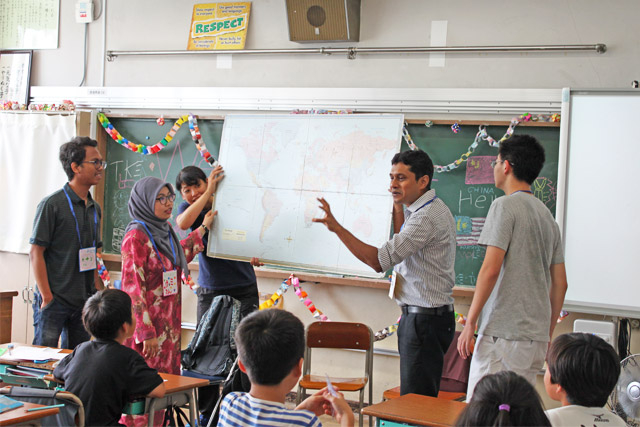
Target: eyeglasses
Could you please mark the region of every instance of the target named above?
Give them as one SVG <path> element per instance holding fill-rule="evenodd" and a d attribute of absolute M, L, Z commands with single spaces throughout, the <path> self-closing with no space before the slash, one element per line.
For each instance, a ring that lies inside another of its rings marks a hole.
<path fill-rule="evenodd" d="M 176 196 L 175 194 L 171 194 L 168 196 L 161 196 L 155 199 L 155 200 L 159 202 L 160 204 L 165 205 L 168 203 L 166 202 L 174 202 L 176 198 Z"/>
<path fill-rule="evenodd" d="M 499 163 L 504 163 L 505 160 L 495 160 L 490 163 L 490 164 L 492 168 L 496 168 L 494 167 Z M 511 162 L 510 163 L 510 164 L 512 167 L 516 165 L 515 164 Z"/>
<path fill-rule="evenodd" d="M 106 169 L 107 165 L 107 162 L 102 160 L 95 160 L 91 161 L 84 161 L 81 163 L 89 163 L 93 164 L 96 169 Z"/>

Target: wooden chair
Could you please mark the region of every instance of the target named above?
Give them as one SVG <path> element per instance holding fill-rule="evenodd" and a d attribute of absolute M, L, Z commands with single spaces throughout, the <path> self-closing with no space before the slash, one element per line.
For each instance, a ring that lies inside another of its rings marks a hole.
<path fill-rule="evenodd" d="M 466 396 L 466 392 L 468 380 L 471 358 L 462 359 L 457 350 L 457 342 L 460 332 L 456 330 L 453 341 L 444 356 L 443 374 L 441 380 L 440 389 L 437 398 L 447 400 L 465 401 Z M 383 391 L 383 399 L 387 400 L 400 397 L 400 386 Z"/>
<path fill-rule="evenodd" d="M 342 392 L 359 392 L 359 426 L 363 425 L 364 390 L 368 383 L 369 406 L 372 402 L 373 347 L 373 333 L 370 327 L 361 323 L 333 322 L 315 322 L 308 326 L 306 332 L 306 345 L 303 366 L 303 376 L 300 380 L 297 395 L 297 405 L 305 398 L 307 389 L 316 390 L 324 388 L 327 384 L 325 375 L 311 375 L 312 349 L 317 348 L 350 349 L 365 351 L 364 376 L 356 378 L 342 378 L 330 377 L 330 381 Z M 370 417 L 370 425 L 372 420 Z"/>

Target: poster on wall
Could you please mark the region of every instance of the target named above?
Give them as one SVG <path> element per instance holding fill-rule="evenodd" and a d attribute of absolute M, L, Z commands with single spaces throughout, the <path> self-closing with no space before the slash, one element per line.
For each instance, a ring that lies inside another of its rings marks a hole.
<path fill-rule="evenodd" d="M 0 103 L 7 101 L 16 102 L 20 104 L 28 104 L 31 61 L 32 51 L 0 51 Z"/>
<path fill-rule="evenodd" d="M 60 0 L 0 0 L 0 49 L 56 49 L 58 45 L 59 18 Z"/>
<path fill-rule="evenodd" d="M 251 2 L 232 2 L 230 3 L 211 3 L 194 5 L 187 50 L 233 50 L 244 49 L 246 38 Z"/>

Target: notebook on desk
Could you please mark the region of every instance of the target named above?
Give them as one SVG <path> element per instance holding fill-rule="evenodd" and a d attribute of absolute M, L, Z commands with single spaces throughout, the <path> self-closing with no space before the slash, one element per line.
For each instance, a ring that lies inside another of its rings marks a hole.
<path fill-rule="evenodd" d="M 3 413 L 12 409 L 14 409 L 23 406 L 23 402 L 17 401 L 6 396 L 0 396 L 0 413 Z"/>

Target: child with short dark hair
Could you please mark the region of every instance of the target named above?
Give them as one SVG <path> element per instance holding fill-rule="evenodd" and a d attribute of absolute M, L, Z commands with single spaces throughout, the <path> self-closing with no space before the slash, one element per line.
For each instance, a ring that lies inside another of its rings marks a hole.
<path fill-rule="evenodd" d="M 547 368 L 544 379 L 545 388 L 551 399 L 562 402 L 562 407 L 546 411 L 553 426 L 591 425 L 596 426 L 626 426 L 625 422 L 619 417 L 603 407 L 616 384 L 620 373 L 620 360 L 613 347 L 596 335 L 580 333 L 569 333 L 557 337 L 552 343 L 547 355 Z"/>
<path fill-rule="evenodd" d="M 97 293 L 87 300 L 83 309 L 82 318 L 84 326 L 95 339 L 78 345 L 72 353 L 60 361 L 54 372 L 54 377 L 65 383 L 65 389 L 79 397 L 84 407 L 86 425 L 118 425 L 124 406 L 136 396 L 163 397 L 165 392 L 164 382 L 155 369 L 150 368 L 137 352 L 123 345 L 124 340 L 132 336 L 136 325 L 135 318 L 132 314 L 132 304 L 129 295 L 118 289 L 106 289 Z"/>
<path fill-rule="evenodd" d="M 550 422 L 545 415 L 540 397 L 532 385 L 523 377 L 511 371 L 499 371 L 501 372 L 484 376 L 477 384 L 471 399 L 456 422 L 456 426 L 550 426 Z"/>
<path fill-rule="evenodd" d="M 235 334 L 235 338 L 239 356 L 239 368 L 247 374 L 251 382 L 251 389 L 249 393 L 232 392 L 225 397 L 222 406 L 218 426 L 263 426 L 269 421 L 269 425 L 288 426 L 322 426 L 317 416 L 332 413 L 342 426 L 353 426 L 354 418 L 352 411 L 340 393 L 336 396 L 330 394 L 327 388 L 322 389 L 302 402 L 295 410 L 286 409 L 284 405 L 286 395 L 297 383 L 301 375 L 305 341 L 303 324 L 297 317 L 287 311 L 276 309 L 268 309 L 253 313 L 240 322 Z"/>

